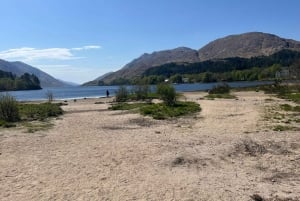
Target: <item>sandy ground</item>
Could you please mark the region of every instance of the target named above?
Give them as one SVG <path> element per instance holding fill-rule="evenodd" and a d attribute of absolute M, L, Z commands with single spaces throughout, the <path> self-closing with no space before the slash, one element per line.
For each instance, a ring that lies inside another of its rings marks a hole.
<path fill-rule="evenodd" d="M 185 93 L 186 98 L 197 102 L 201 105 L 202 111 L 196 115 L 175 120 L 159 121 L 124 111 L 113 111 L 107 110 L 109 104 L 93 104 L 98 101 L 107 102 L 107 99 L 93 99 L 70 101 L 68 105 L 62 107 L 66 112 L 61 118 L 53 120 L 54 127 L 46 131 L 40 131 L 33 133 L 26 133 L 24 129 L 13 128 L 0 130 L 0 200 L 5 201 L 34 200 L 38 201 L 49 200 L 181 200 L 189 201 L 196 200 L 208 201 L 213 200 L 252 200 L 250 196 L 257 194 L 267 199 L 279 200 L 284 199 L 300 200 L 300 136 L 299 131 L 289 131 L 279 132 L 272 129 L 273 122 L 266 118 L 266 108 L 275 106 L 282 102 L 274 97 L 272 101 L 266 101 L 269 97 L 259 92 L 236 92 L 238 100 L 206 100 L 201 98 L 206 94 L 202 92 Z"/>

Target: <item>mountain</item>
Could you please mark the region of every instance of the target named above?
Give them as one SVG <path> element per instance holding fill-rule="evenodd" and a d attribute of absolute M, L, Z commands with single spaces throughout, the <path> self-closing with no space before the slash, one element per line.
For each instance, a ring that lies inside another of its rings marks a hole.
<path fill-rule="evenodd" d="M 161 65 L 174 63 L 178 64 L 187 63 L 195 63 L 210 60 L 236 57 L 245 58 L 249 58 L 259 56 L 268 56 L 285 49 L 296 51 L 300 51 L 300 42 L 294 40 L 281 38 L 281 37 L 271 34 L 259 32 L 250 32 L 248 33 L 227 36 L 216 40 L 209 43 L 197 51 L 186 47 L 181 47 L 174 49 L 155 52 L 148 54 L 146 53 L 130 62 L 121 69 L 98 80 L 94 84 L 99 82 L 107 84 L 112 83 L 113 80 L 122 79 L 131 79 L 142 75 L 147 70 Z"/>
<path fill-rule="evenodd" d="M 168 63 L 180 63 L 182 62 L 187 63 L 191 63 L 199 61 L 198 51 L 185 47 L 180 47 L 175 49 L 169 50 L 160 51 L 149 54 L 146 53 L 126 65 L 120 70 L 108 75 L 101 79 L 103 81 L 106 83 L 110 82 L 115 79 L 118 78 L 131 78 L 136 76 L 140 76 L 146 70 L 152 67 L 157 66 Z"/>
<path fill-rule="evenodd" d="M 250 32 L 246 33 L 237 35 L 232 35 L 222 38 L 221 38 L 209 43 L 198 51 L 200 60 L 202 61 L 206 60 L 235 57 L 248 58 L 258 56 L 268 56 L 273 54 L 283 49 L 286 49 L 300 51 L 300 42 L 294 40 L 281 38 L 275 35 L 266 33 L 256 32 Z"/>
<path fill-rule="evenodd" d="M 69 86 L 69 85 L 63 82 L 56 79 L 50 75 L 36 68 L 22 62 L 16 61 L 18 62 L 10 62 L 3 60 L 0 59 L 0 70 L 8 72 L 11 72 L 16 75 L 19 76 L 23 75 L 25 73 L 33 74 L 39 78 L 40 82 L 42 87 L 62 87 Z"/>
<path fill-rule="evenodd" d="M 95 86 L 99 85 L 99 80 L 101 83 L 101 80 L 110 75 L 114 73 L 115 72 L 110 72 L 106 73 L 91 81 L 87 82 L 81 85 L 84 86 Z"/>

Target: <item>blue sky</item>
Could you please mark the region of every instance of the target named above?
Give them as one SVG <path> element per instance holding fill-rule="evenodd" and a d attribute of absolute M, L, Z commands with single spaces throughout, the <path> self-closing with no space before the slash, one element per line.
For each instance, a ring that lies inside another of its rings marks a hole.
<path fill-rule="evenodd" d="M 1 26 L 0 39 L 0 58 L 11 61 L 19 60 L 39 68 L 59 79 L 81 83 L 91 80 L 107 72 L 118 70 L 127 63 L 145 53 L 184 46 L 196 49 L 200 48 L 212 40 L 232 34 L 236 34 L 254 31 L 258 31 L 275 34 L 285 38 L 290 38 L 300 41 L 300 0 L 250 0 L 246 1 L 240 0 L 178 0 L 1 0 L 0 22 Z"/>

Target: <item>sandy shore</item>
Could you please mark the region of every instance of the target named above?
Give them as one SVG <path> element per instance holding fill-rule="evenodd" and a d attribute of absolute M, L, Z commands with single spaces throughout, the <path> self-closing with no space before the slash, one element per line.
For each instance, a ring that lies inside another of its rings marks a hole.
<path fill-rule="evenodd" d="M 251 200 L 250 196 L 258 194 L 266 198 L 292 198 L 300 201 L 300 138 L 299 131 L 290 131 L 279 132 L 272 129 L 273 122 L 266 118 L 266 108 L 274 108 L 283 101 L 272 97 L 272 101 L 267 101 L 270 97 L 260 92 L 236 92 L 238 99 L 225 100 L 221 99 L 211 100 L 202 99 L 204 92 L 191 92 L 185 94 L 186 99 L 198 102 L 203 110 L 199 113 L 191 117 L 180 118 L 176 120 L 158 121 L 125 111 L 113 111 L 107 110 L 110 99 L 92 99 L 80 100 L 76 102 L 70 101 L 63 108 L 66 112 L 61 118 L 53 120 L 54 127 L 46 131 L 40 131 L 33 133 L 26 133 L 24 129 L 13 128 L 0 130 L 0 201 L 20 200 L 154 200 L 201 200 L 205 201 L 214 200 Z M 101 100 L 102 104 L 94 104 Z"/>

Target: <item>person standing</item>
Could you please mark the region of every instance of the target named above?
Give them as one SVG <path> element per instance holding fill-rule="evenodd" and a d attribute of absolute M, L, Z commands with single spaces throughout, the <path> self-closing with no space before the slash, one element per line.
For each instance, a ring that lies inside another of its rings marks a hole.
<path fill-rule="evenodd" d="M 106 95 L 108 99 L 109 96 L 109 90 L 106 90 Z"/>

